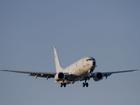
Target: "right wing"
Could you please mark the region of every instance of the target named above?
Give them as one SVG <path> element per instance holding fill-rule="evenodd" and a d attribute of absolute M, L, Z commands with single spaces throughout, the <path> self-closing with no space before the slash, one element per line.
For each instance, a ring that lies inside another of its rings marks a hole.
<path fill-rule="evenodd" d="M 0 70 L 0 71 L 11 72 L 20 73 L 25 74 L 29 74 L 31 76 L 39 77 L 48 78 L 46 79 L 50 78 L 54 78 L 56 73 L 48 72 L 35 72 L 23 71 L 9 70 Z"/>

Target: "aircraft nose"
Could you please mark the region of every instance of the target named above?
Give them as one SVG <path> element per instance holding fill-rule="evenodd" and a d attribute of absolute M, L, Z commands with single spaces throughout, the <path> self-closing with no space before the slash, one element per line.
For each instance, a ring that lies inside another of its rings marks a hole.
<path fill-rule="evenodd" d="M 91 57 L 90 57 L 86 60 L 88 61 L 92 61 L 92 65 L 95 66 L 96 66 L 96 62 L 95 58 Z"/>
<path fill-rule="evenodd" d="M 96 62 L 95 58 L 91 57 L 90 57 L 86 60 L 88 61 L 92 61 L 93 62 L 92 65 L 95 66 L 96 66 Z"/>
<path fill-rule="evenodd" d="M 96 62 L 95 58 L 91 57 L 91 58 L 93 62 L 93 66 L 96 66 Z"/>
<path fill-rule="evenodd" d="M 90 72 L 94 72 L 92 71 L 94 70 L 96 66 L 96 62 L 95 58 L 92 57 L 91 56 L 89 60 L 93 61 L 92 62 L 92 68 L 91 66 Z"/>

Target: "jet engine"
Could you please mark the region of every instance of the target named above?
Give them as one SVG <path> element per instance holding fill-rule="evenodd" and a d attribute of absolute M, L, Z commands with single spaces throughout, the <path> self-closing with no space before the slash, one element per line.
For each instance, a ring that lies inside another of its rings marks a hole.
<path fill-rule="evenodd" d="M 64 73 L 60 72 L 55 75 L 55 80 L 60 81 L 58 80 L 63 80 L 65 77 Z"/>
<path fill-rule="evenodd" d="M 102 80 L 103 78 L 103 74 L 99 72 L 93 74 L 93 79 L 96 81 Z"/>

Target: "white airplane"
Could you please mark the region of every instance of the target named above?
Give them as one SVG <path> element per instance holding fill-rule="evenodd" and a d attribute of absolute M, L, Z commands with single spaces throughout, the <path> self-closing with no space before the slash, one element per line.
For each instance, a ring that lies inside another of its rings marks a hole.
<path fill-rule="evenodd" d="M 112 74 L 121 73 L 137 71 L 138 70 L 127 70 L 121 71 L 105 72 L 93 72 L 96 66 L 96 60 L 92 57 L 86 57 L 81 59 L 69 66 L 65 68 L 62 68 L 60 64 L 59 59 L 57 52 L 55 48 L 53 48 L 54 52 L 54 56 L 55 66 L 56 72 L 34 72 L 24 71 L 8 70 L 0 70 L 0 71 L 4 71 L 11 72 L 20 73 L 29 74 L 30 76 L 41 77 L 49 79 L 50 78 L 54 78 L 56 82 L 60 84 L 61 87 L 66 87 L 67 84 L 73 84 L 77 81 L 84 81 L 83 83 L 83 87 L 88 87 L 89 85 L 87 81 L 91 79 L 92 77 L 94 81 L 98 81 L 103 79 L 104 76 L 106 78 Z"/>

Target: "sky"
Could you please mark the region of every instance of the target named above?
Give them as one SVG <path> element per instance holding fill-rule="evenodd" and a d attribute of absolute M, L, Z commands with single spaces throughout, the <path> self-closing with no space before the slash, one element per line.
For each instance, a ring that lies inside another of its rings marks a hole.
<path fill-rule="evenodd" d="M 55 72 L 52 47 L 55 46 L 58 51 L 62 65 L 65 67 L 79 59 L 86 56 L 91 56 L 96 59 L 97 65 L 96 72 L 114 71 L 132 69 L 140 69 L 140 5 L 140 0 L 0 0 L 0 70 L 4 69 L 17 70 Z M 0 72 L 0 105 L 64 105 L 83 105 L 87 104 L 92 105 L 102 105 L 106 104 L 111 105 L 140 105 L 140 72 L 136 72 L 123 74 L 113 75 L 107 79 L 95 83 L 92 79 L 89 82 L 89 88 L 82 88 L 82 82 L 78 82 L 73 85 L 69 85 L 65 88 L 60 88 L 53 79 L 48 80 L 41 78 L 36 79 L 27 75 L 3 72 Z"/>

